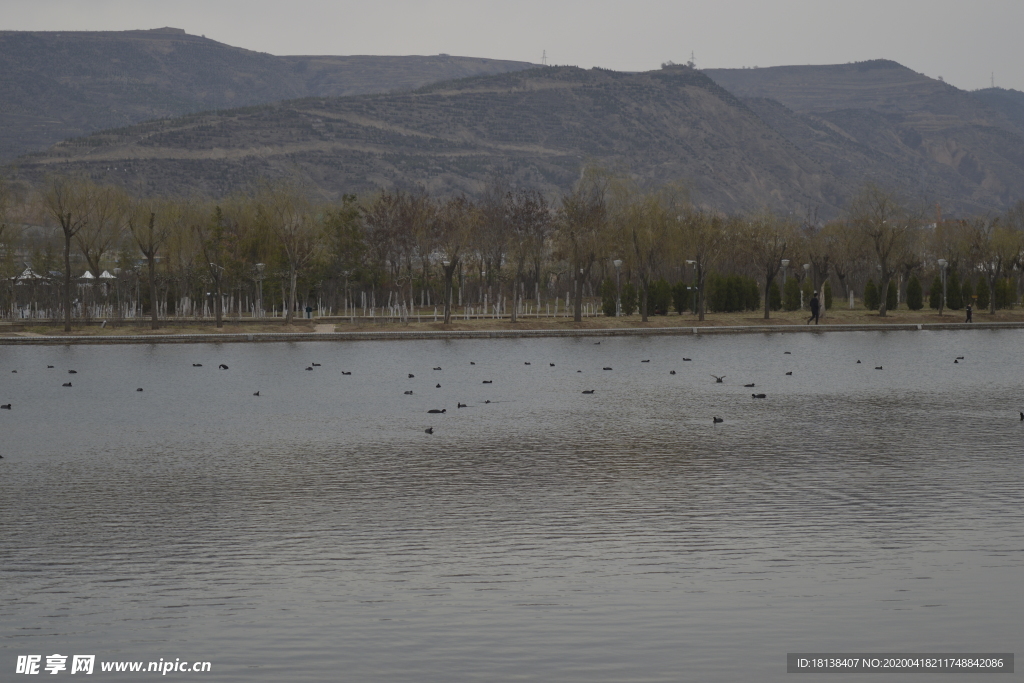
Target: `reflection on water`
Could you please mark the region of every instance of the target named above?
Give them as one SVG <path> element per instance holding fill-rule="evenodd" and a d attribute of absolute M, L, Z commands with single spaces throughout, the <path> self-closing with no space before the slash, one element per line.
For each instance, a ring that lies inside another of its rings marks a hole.
<path fill-rule="evenodd" d="M 99 347 L 0 347 L 0 402 L 14 405 L 0 415 L 0 557 L 0 670 L 12 671 L 17 654 L 87 653 L 101 660 L 178 658 L 213 661 L 211 680 L 489 681 L 510 679 L 576 681 L 783 680 L 788 651 L 1014 651 L 1021 642 L 1022 513 L 1021 332 L 979 331 L 704 337 L 419 342 Z"/>

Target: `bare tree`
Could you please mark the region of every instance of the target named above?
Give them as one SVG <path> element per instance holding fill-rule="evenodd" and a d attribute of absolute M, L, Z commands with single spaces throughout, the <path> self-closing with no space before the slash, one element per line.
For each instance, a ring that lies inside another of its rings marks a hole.
<path fill-rule="evenodd" d="M 762 212 L 744 223 L 742 237 L 758 270 L 763 278 L 764 304 L 764 320 L 770 319 L 770 288 L 781 267 L 781 260 L 791 253 L 795 229 L 792 224 L 769 212 Z"/>
<path fill-rule="evenodd" d="M 291 324 L 297 300 L 297 281 L 299 273 L 314 262 L 322 253 L 326 241 L 322 222 L 318 219 L 309 203 L 298 188 L 284 184 L 263 188 L 258 199 L 260 213 L 270 230 L 275 235 L 284 254 L 288 269 L 288 308 L 286 323 Z"/>
<path fill-rule="evenodd" d="M 459 196 L 448 200 L 439 206 L 432 222 L 433 242 L 442 259 L 444 282 L 444 324 L 449 324 L 451 319 L 451 308 L 453 287 L 452 280 L 469 245 L 473 230 L 480 222 L 478 209 L 467 198 Z"/>
<path fill-rule="evenodd" d="M 64 310 L 64 332 L 71 332 L 72 308 L 71 289 L 72 283 L 71 260 L 71 247 L 73 239 L 90 222 L 92 210 L 92 198 L 94 186 L 84 179 L 59 176 L 53 176 L 47 181 L 43 201 L 47 211 L 60 225 L 64 239 L 64 281 L 62 303 Z"/>
<path fill-rule="evenodd" d="M 173 212 L 178 208 L 169 202 L 138 201 L 134 203 L 127 212 L 127 223 L 129 231 L 140 251 L 147 260 L 147 265 L 150 300 L 151 328 L 155 330 L 159 328 L 159 310 L 156 277 L 156 263 L 158 254 L 169 236 L 174 219 Z"/>
<path fill-rule="evenodd" d="M 518 309 L 521 302 L 520 290 L 527 263 L 542 252 L 550 219 L 547 203 L 539 192 L 526 190 L 508 193 L 506 200 L 507 222 L 509 228 L 509 251 L 514 268 L 512 322 L 517 322 Z"/>
<path fill-rule="evenodd" d="M 1022 233 L 1015 229 L 1009 221 L 1004 222 L 997 218 L 988 219 L 978 218 L 969 222 L 972 250 L 981 270 L 985 275 L 990 294 L 989 301 L 989 312 L 994 315 L 996 306 L 995 287 L 1000 277 L 1020 262 L 1022 251 Z"/>
<path fill-rule="evenodd" d="M 706 296 L 706 278 L 710 268 L 718 258 L 726 242 L 727 233 L 725 219 L 719 215 L 700 209 L 691 209 L 684 216 L 682 232 L 686 246 L 693 257 L 696 272 L 699 320 L 705 320 Z"/>
<path fill-rule="evenodd" d="M 853 201 L 849 211 L 851 227 L 860 233 L 871 247 L 877 260 L 881 280 L 879 316 L 885 317 L 887 313 L 886 293 L 890 282 L 912 241 L 912 234 L 918 223 L 916 216 L 910 214 L 893 193 L 872 184 L 867 184 Z"/>
<path fill-rule="evenodd" d="M 597 172 L 587 172 L 572 190 L 561 197 L 561 206 L 558 212 L 558 225 L 557 240 L 561 254 L 569 262 L 575 281 L 574 308 L 574 322 L 582 322 L 582 310 L 583 288 L 594 264 L 603 254 L 607 246 L 608 211 L 605 196 L 605 181 Z"/>

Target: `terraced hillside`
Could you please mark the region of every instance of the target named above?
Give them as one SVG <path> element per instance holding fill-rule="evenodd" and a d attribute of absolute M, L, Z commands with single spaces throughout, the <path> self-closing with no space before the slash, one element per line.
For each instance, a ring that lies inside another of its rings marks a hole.
<path fill-rule="evenodd" d="M 0 164 L 24 153 L 43 150 L 60 140 L 152 119 L 208 110 L 252 105 L 310 96 L 335 96 L 412 89 L 437 81 L 530 68 L 528 63 L 440 55 L 428 57 L 322 56 L 274 56 L 233 47 L 167 27 L 148 31 L 100 32 L 0 32 Z"/>

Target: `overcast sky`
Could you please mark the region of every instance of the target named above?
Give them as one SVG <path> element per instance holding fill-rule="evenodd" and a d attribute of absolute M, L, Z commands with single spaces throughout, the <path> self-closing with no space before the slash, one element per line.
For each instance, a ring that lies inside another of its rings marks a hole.
<path fill-rule="evenodd" d="M 172 26 L 235 46 L 280 55 L 311 54 L 353 54 L 398 55 L 440 53 L 539 62 L 545 49 L 550 63 L 635 71 L 658 68 L 663 61 L 685 62 L 693 51 L 698 68 L 842 63 L 879 58 L 891 59 L 932 77 L 943 76 L 949 83 L 968 90 L 988 87 L 993 71 L 996 86 L 1024 90 L 1024 44 L 1019 35 L 1024 22 L 1024 0 L 633 0 L 518 0 L 503 2 L 467 0 L 0 0 L 0 30 L 120 30 Z"/>

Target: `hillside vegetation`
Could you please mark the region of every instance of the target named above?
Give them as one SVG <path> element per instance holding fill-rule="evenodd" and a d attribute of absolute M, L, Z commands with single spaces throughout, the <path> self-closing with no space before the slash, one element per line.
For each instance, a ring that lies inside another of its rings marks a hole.
<path fill-rule="evenodd" d="M 529 68 L 528 63 L 441 55 L 397 57 L 353 56 L 274 56 L 233 47 L 176 29 L 169 28 L 144 31 L 102 32 L 0 32 L 0 163 L 29 152 L 42 150 L 63 139 L 148 120 L 206 110 L 252 105 L 310 96 L 338 96 L 414 88 L 440 80 Z"/>

